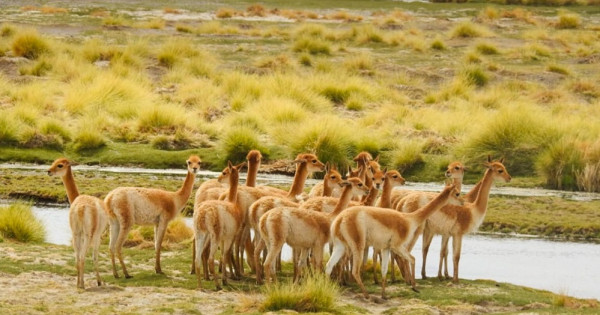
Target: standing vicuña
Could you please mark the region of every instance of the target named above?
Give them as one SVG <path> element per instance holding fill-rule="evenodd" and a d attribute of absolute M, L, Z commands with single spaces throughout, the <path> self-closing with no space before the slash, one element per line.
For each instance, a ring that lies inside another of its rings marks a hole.
<path fill-rule="evenodd" d="M 130 278 L 122 257 L 122 247 L 128 233 L 134 224 L 143 225 L 154 225 L 154 239 L 156 255 L 155 266 L 156 273 L 162 273 L 160 262 L 161 245 L 168 224 L 185 206 L 192 192 L 196 173 L 200 168 L 201 159 L 197 156 L 192 154 L 187 161 L 187 175 L 181 188 L 175 192 L 157 189 L 134 187 L 119 187 L 110 192 L 104 200 L 108 210 L 111 229 L 110 248 L 112 267 L 115 278 L 119 278 L 115 264 L 115 252 L 119 260 L 126 278 Z"/>
<path fill-rule="evenodd" d="M 214 262 L 214 256 L 218 247 L 221 246 L 221 258 L 222 278 L 223 285 L 227 285 L 227 267 L 230 263 L 232 245 L 237 236 L 243 229 L 242 223 L 244 214 L 237 203 L 237 193 L 239 182 L 239 170 L 247 163 L 243 163 L 235 166 L 228 160 L 228 167 L 224 169 L 218 180 L 222 184 L 229 183 L 229 192 L 227 200 L 209 200 L 195 205 L 193 221 L 195 248 L 195 253 L 203 253 L 204 249 L 208 248 L 208 268 L 213 276 L 217 290 L 222 288 L 215 273 Z M 199 270 L 202 255 L 197 254 L 194 258 L 194 263 L 199 289 L 201 286 L 201 276 Z M 204 273 L 206 278 L 207 272 L 207 267 L 205 262 L 203 262 Z M 239 268 L 236 264 L 235 268 Z"/>
<path fill-rule="evenodd" d="M 334 267 L 349 248 L 352 256 L 352 274 L 367 299 L 368 295 L 361 279 L 360 271 L 366 246 L 371 245 L 373 249 L 382 251 L 381 273 L 382 277 L 382 298 L 385 298 L 386 275 L 391 251 L 411 262 L 412 272 L 411 281 L 413 289 L 417 290 L 414 279 L 414 258 L 408 250 L 407 246 L 415 230 L 434 212 L 446 205 L 451 196 L 459 198 L 460 194 L 453 185 L 446 187 L 437 197 L 424 207 L 412 213 L 407 214 L 398 212 L 394 210 L 375 207 L 358 206 L 349 208 L 336 218 L 331 225 L 331 232 L 334 242 L 333 253 L 326 267 L 326 271 L 329 276 Z"/>
<path fill-rule="evenodd" d="M 98 253 L 101 236 L 105 229 L 108 222 L 108 216 L 102 200 L 96 197 L 85 195 L 79 195 L 74 179 L 71 168 L 72 163 L 68 160 L 64 158 L 56 159 L 48 170 L 48 174 L 60 176 L 66 189 L 68 198 L 70 204 L 69 221 L 72 233 L 72 242 L 75 254 L 77 273 L 77 287 L 84 290 L 84 271 L 85 257 L 90 244 L 93 246 L 93 254 L 94 268 L 96 275 L 98 285 L 100 286 L 102 282 L 98 270 Z"/>

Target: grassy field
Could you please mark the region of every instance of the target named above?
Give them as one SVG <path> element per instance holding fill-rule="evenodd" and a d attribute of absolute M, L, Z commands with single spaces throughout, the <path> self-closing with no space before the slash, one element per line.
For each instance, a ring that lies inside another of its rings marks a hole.
<path fill-rule="evenodd" d="M 289 158 L 302 151 L 315 151 L 321 159 L 344 166 L 354 154 L 364 149 L 381 156 L 384 165 L 399 169 L 413 180 L 434 180 L 449 161 L 459 159 L 469 167 L 471 178 L 481 173 L 481 165 L 487 155 L 506 158 L 508 170 L 514 177 L 533 178 L 552 188 L 600 191 L 600 122 L 599 101 L 600 23 L 598 6 L 514 6 L 486 2 L 466 3 L 405 3 L 394 1 L 346 1 L 328 2 L 306 1 L 298 2 L 264 1 L 257 5 L 242 1 L 197 2 L 137 1 L 98 3 L 93 1 L 71 2 L 16 1 L 0 9 L 0 84 L 0 161 L 49 162 L 61 154 L 85 163 L 173 167 L 189 152 L 199 153 L 210 169 L 220 169 L 229 157 L 235 159 L 251 148 L 260 148 L 268 159 Z"/>
<path fill-rule="evenodd" d="M 91 259 L 86 262 L 86 291 L 78 291 L 75 287 L 74 261 L 71 248 L 66 246 L 20 244 L 6 241 L 0 245 L 0 252 L 6 259 L 0 260 L 0 281 L 3 285 L 0 301 L 0 307 L 10 315 L 21 311 L 62 313 L 67 312 L 74 314 L 126 312 L 148 313 L 231 314 L 237 313 L 258 314 L 266 304 L 270 291 L 255 285 L 254 279 L 249 277 L 233 282 L 222 291 L 215 294 L 213 282 L 203 281 L 204 291 L 196 290 L 196 278 L 188 273 L 191 257 L 190 244 L 171 246 L 164 251 L 162 262 L 165 275 L 156 275 L 153 270 L 153 248 L 127 248 L 124 253 L 132 267 L 133 279 L 114 279 L 111 274 L 106 245 L 101 248 L 100 271 L 107 286 L 100 288 L 91 285 L 92 279 Z M 436 280 L 418 280 L 421 293 L 416 293 L 403 283 L 391 284 L 388 291 L 391 297 L 388 301 L 377 303 L 360 299 L 358 287 L 352 283 L 346 287 L 342 287 L 332 309 L 327 312 L 337 314 L 366 314 L 371 313 L 394 314 L 399 313 L 420 314 L 432 312 L 469 313 L 517 313 L 524 312 L 540 314 L 592 314 L 598 311 L 598 301 L 576 299 L 563 295 L 487 280 L 462 280 L 458 286 Z M 369 280 L 365 280 L 370 294 L 377 295 L 380 289 Z M 291 275 L 291 266 L 285 264 L 281 280 L 283 284 Z M 364 279 L 371 279 L 368 271 Z M 295 290 L 302 291 L 302 285 Z M 57 296 L 57 289 L 62 293 Z"/>

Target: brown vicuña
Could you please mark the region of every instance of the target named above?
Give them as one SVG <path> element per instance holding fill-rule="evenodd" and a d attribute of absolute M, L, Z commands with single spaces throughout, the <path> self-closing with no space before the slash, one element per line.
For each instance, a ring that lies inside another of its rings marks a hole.
<path fill-rule="evenodd" d="M 273 209 L 262 216 L 259 223 L 259 232 L 268 252 L 264 265 L 265 274 L 267 281 L 274 279 L 274 262 L 285 242 L 301 255 L 293 263 L 299 267 L 294 282 L 300 278 L 303 264 L 306 260 L 308 253 L 312 252 L 315 269 L 322 269 L 323 246 L 329 241 L 331 221 L 345 209 L 354 195 L 367 195 L 369 190 L 359 178 L 351 178 L 339 185 L 345 186 L 334 211 L 330 213 L 311 211 L 290 207 L 283 207 Z"/>
<path fill-rule="evenodd" d="M 195 195 L 194 202 L 194 206 L 208 200 L 218 200 L 220 196 L 229 190 L 220 183 L 219 184 L 218 177 L 204 182 L 198 189 Z M 262 158 L 262 154 L 257 150 L 250 150 L 246 156 L 247 162 L 247 171 L 248 169 L 245 185 L 249 187 L 255 187 L 258 170 L 259 170 Z M 192 245 L 192 259 L 191 274 L 195 274 L 195 268 L 194 263 L 196 255 L 195 239 Z M 207 251 L 202 258 L 204 262 L 207 258 Z M 206 183 L 209 188 L 202 188 Z M 208 277 L 207 272 L 205 267 L 205 276 Z"/>
<path fill-rule="evenodd" d="M 326 274 L 330 275 L 334 267 L 349 248 L 352 256 L 352 274 L 359 285 L 364 295 L 369 298 L 361 279 L 360 271 L 366 246 L 370 245 L 376 250 L 382 250 L 382 264 L 381 268 L 382 280 L 382 298 L 385 298 L 386 277 L 390 252 L 397 254 L 411 262 L 412 271 L 412 287 L 416 291 L 416 285 L 414 279 L 414 258 L 406 247 L 415 230 L 432 214 L 447 204 L 450 198 L 460 198 L 460 194 L 453 185 L 447 187 L 431 202 L 424 207 L 415 212 L 406 214 L 394 210 L 375 207 L 360 206 L 348 208 L 334 220 L 331 226 L 331 234 L 333 238 L 333 253 L 326 267 Z"/>
<path fill-rule="evenodd" d="M 338 184 L 343 181 L 341 174 L 336 169 L 335 165 L 331 165 L 327 161 L 325 168 L 325 174 L 322 182 L 320 182 L 313 186 L 310 191 L 308 196 L 311 198 L 321 196 L 326 196 L 338 197 L 342 194 Z"/>
<path fill-rule="evenodd" d="M 193 225 L 195 245 L 195 251 L 200 254 L 206 249 L 208 250 L 207 261 L 202 261 L 205 277 L 208 281 L 207 268 L 213 276 L 217 290 L 221 290 L 221 285 L 215 272 L 214 261 L 214 256 L 219 246 L 221 249 L 221 259 L 222 281 L 223 285 L 227 285 L 227 270 L 226 266 L 230 265 L 231 253 L 232 246 L 237 236 L 242 230 L 243 213 L 237 202 L 239 179 L 239 170 L 247 163 L 243 163 L 235 166 L 228 160 L 228 167 L 224 169 L 222 173 L 217 180 L 221 183 L 228 183 L 229 187 L 228 200 L 209 200 L 195 205 L 193 220 Z M 199 289 L 201 286 L 201 278 L 200 271 L 201 255 L 194 256 L 194 264 Z"/>
<path fill-rule="evenodd" d="M 98 268 L 98 254 L 101 236 L 106 228 L 108 221 L 108 216 L 103 201 L 97 197 L 86 195 L 80 195 L 74 180 L 71 167 L 74 164 L 65 158 L 60 158 L 55 160 L 48 170 L 48 175 L 53 175 L 60 176 L 66 189 L 68 198 L 70 204 L 69 217 L 69 222 L 72 234 L 72 244 L 74 249 L 75 255 L 77 274 L 77 287 L 84 290 L 84 268 L 87 251 L 90 245 L 93 247 L 93 260 L 97 283 L 99 287 L 102 283 Z"/>
<path fill-rule="evenodd" d="M 242 233 L 239 234 L 234 245 L 234 258 L 240 268 L 238 276 L 243 276 L 243 252 L 246 241 L 250 236 L 250 209 L 251 205 L 261 198 L 267 196 L 273 196 L 273 193 L 268 190 L 262 189 L 258 187 L 239 187 L 237 201 L 239 207 L 243 213 Z M 325 165 L 313 154 L 306 153 L 304 154 L 299 154 L 294 161 L 296 165 L 296 171 L 292 185 L 287 193 L 288 200 L 295 200 L 298 195 L 302 194 L 307 177 L 313 172 L 323 171 Z M 249 261 L 254 257 L 254 247 L 246 247 Z M 219 197 L 220 201 L 227 198 L 227 192 Z M 252 260 L 249 264 L 251 267 L 254 265 Z"/>
<path fill-rule="evenodd" d="M 115 253 L 118 258 L 126 278 L 132 277 L 128 274 L 122 255 L 122 247 L 133 224 L 144 225 L 154 225 L 154 241 L 156 255 L 155 268 L 156 273 L 162 273 L 160 261 L 161 246 L 168 223 L 184 208 L 192 192 L 196 173 L 200 168 L 201 159 L 197 156 L 192 154 L 187 161 L 187 175 L 181 188 L 174 192 L 158 189 L 135 187 L 119 187 L 110 192 L 104 200 L 109 214 L 110 230 L 110 252 L 114 278 L 119 278 L 115 263 Z"/>
<path fill-rule="evenodd" d="M 453 261 L 454 267 L 453 282 L 458 283 L 459 279 L 458 277 L 459 263 L 462 244 L 462 239 L 464 235 L 478 229 L 485 217 L 490 190 L 492 185 L 495 180 L 501 180 L 505 182 L 510 182 L 511 177 L 503 164 L 503 159 L 494 162 L 488 155 L 488 161 L 485 165 L 487 169 L 482 179 L 466 196 L 470 201 L 463 205 L 455 205 L 449 204 L 440 211 L 436 213 L 427 220 L 423 234 L 423 257 L 422 276 L 426 278 L 425 269 L 426 257 L 427 251 L 433 235 L 439 234 L 443 236 L 440 257 L 440 265 L 438 271 L 438 277 L 442 277 L 441 272 L 443 259 L 447 254 L 448 239 L 452 235 L 453 245 Z M 418 208 L 420 204 L 427 202 L 427 198 L 422 196 L 416 196 L 417 198 L 401 203 L 403 209 L 397 209 L 406 212 L 411 212 Z M 447 268 L 447 263 L 445 263 L 446 267 L 446 276 L 448 279 Z M 474 192 L 477 192 L 476 197 L 473 199 Z M 419 235 L 415 235 L 415 240 Z"/>

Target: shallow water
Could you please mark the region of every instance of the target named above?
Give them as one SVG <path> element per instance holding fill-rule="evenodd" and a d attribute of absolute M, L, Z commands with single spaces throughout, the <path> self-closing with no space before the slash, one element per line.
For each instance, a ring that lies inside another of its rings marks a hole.
<path fill-rule="evenodd" d="M 591 298 L 600 299 L 600 273 L 596 271 L 600 263 L 600 244 L 549 241 L 538 239 L 510 237 L 497 237 L 477 235 L 468 235 L 463 241 L 459 275 L 461 279 L 489 279 L 500 282 L 505 282 L 547 290 L 557 293 L 583 298 Z M 34 213 L 44 224 L 48 232 L 46 241 L 53 244 L 70 245 L 71 236 L 68 221 L 68 209 L 64 207 L 33 207 Z M 429 253 L 427 271 L 428 276 L 436 276 L 439 257 L 440 240 L 436 237 L 432 243 Z M 417 277 L 420 277 L 421 255 L 421 244 L 419 240 L 412 253 L 416 257 Z M 286 246 L 282 252 L 283 260 L 289 260 L 291 256 L 291 249 Z M 448 267 L 452 268 L 451 256 Z M 186 218 L 187 223 L 191 223 L 191 218 Z"/>
<path fill-rule="evenodd" d="M 535 188 L 497 187 L 493 186 L 489 194 L 496 195 L 528 196 L 551 197 L 558 197 L 572 200 L 581 201 L 600 200 L 600 193 L 573 192 Z M 73 171 L 93 171 L 114 173 L 157 174 L 179 174 L 184 175 L 187 171 L 183 169 L 154 169 L 119 167 L 106 167 L 81 165 L 73 167 Z M 290 185 L 293 181 L 293 177 L 284 175 L 268 174 L 257 174 L 257 185 L 266 185 L 264 184 L 283 186 Z M 408 182 L 403 186 L 394 189 L 402 189 L 428 191 L 441 191 L 441 183 Z M 10 164 L 0 164 L 0 169 L 17 169 L 46 171 L 49 166 L 40 165 Z M 205 170 L 198 171 L 197 177 L 203 180 L 217 177 L 221 173 Z M 320 181 L 315 179 L 308 179 L 306 185 L 310 187 Z M 464 193 L 468 191 L 474 186 L 465 184 L 462 189 Z M 245 173 L 240 173 L 240 179 L 245 180 Z"/>

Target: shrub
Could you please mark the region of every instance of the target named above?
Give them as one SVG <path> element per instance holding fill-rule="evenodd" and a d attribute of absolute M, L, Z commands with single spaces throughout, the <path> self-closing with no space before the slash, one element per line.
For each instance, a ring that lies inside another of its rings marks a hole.
<path fill-rule="evenodd" d="M 576 173 L 581 172 L 584 167 L 583 155 L 573 140 L 562 140 L 549 146 L 540 156 L 537 162 L 537 170 L 546 180 L 547 185 L 551 188 L 572 190 L 577 188 L 577 184 Z"/>
<path fill-rule="evenodd" d="M 106 144 L 105 140 L 100 131 L 88 127 L 88 128 L 79 131 L 76 135 L 73 141 L 73 149 L 78 152 L 82 152 L 84 151 L 98 149 L 104 147 Z"/>
<path fill-rule="evenodd" d="M 557 25 L 556 23 L 556 28 L 561 29 L 573 29 L 577 28 L 581 26 L 581 20 L 580 16 L 574 13 L 570 13 L 562 12 L 559 15 Z"/>
<path fill-rule="evenodd" d="M 268 155 L 268 150 L 263 146 L 259 140 L 258 135 L 256 130 L 246 127 L 234 127 L 227 132 L 221 140 L 221 149 L 224 153 L 223 164 L 229 160 L 235 163 L 244 162 L 248 151 L 255 149 L 260 150 L 264 156 Z"/>
<path fill-rule="evenodd" d="M 283 283 L 265 286 L 263 290 L 266 298 L 260 309 L 262 311 L 275 311 L 287 309 L 303 313 L 306 312 L 332 312 L 334 309 L 334 303 L 341 292 L 338 286 L 321 273 L 317 273 L 308 277 L 300 284 L 295 284 L 290 281 Z"/>
<path fill-rule="evenodd" d="M 30 205 L 19 203 L 0 207 L 0 233 L 4 238 L 11 239 L 21 242 L 44 242 L 46 231 L 43 225 L 34 215 Z"/>
<path fill-rule="evenodd" d="M 12 48 L 14 55 L 24 57 L 30 59 L 36 59 L 45 53 L 49 52 L 49 46 L 45 40 L 35 31 L 27 31 L 16 35 L 16 36 L 12 44 Z"/>
<path fill-rule="evenodd" d="M 326 55 L 330 55 L 331 51 L 331 48 L 328 42 L 317 38 L 301 37 L 295 41 L 292 48 L 294 52 L 307 52 L 313 55 L 322 54 Z"/>

